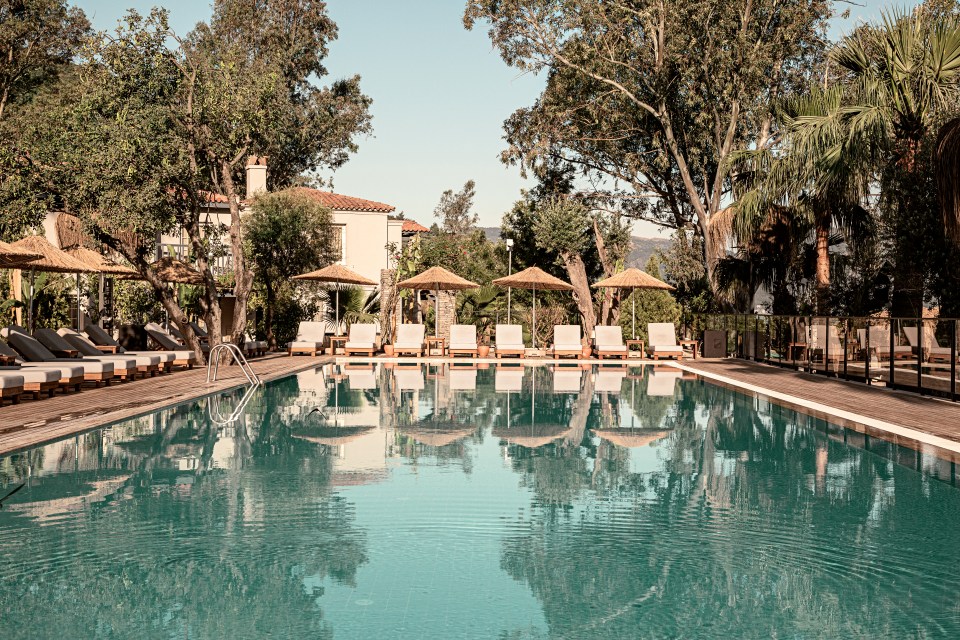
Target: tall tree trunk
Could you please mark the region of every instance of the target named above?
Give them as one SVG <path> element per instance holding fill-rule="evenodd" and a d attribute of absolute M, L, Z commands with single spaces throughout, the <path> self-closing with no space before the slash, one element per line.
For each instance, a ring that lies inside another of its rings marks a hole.
<path fill-rule="evenodd" d="M 242 349 L 246 341 L 247 309 L 249 296 L 252 290 L 253 274 L 246 262 L 243 244 L 242 227 L 239 201 L 232 175 L 232 164 L 223 161 L 221 167 L 223 186 L 229 201 L 230 213 L 230 226 L 229 231 L 235 283 L 234 287 L 235 305 L 231 332 L 232 341 Z"/>
<path fill-rule="evenodd" d="M 204 277 L 204 286 L 201 293 L 200 304 L 208 334 L 208 344 L 212 346 L 221 342 L 221 311 L 218 292 L 218 286 L 207 257 L 207 250 L 197 211 L 192 211 L 186 215 L 182 222 L 188 238 L 197 268 Z M 205 358 L 199 348 L 195 349 L 199 362 L 205 362 Z"/>
<path fill-rule="evenodd" d="M 602 290 L 600 313 L 600 323 L 606 325 L 615 323 L 618 315 L 616 307 L 618 307 L 619 298 L 614 296 L 615 291 L 609 287 Z M 599 258 L 603 269 L 605 279 L 614 275 L 615 266 L 610 259 L 602 233 L 596 215 L 593 219 L 594 236 Z"/>
<path fill-rule="evenodd" d="M 266 278 L 264 283 L 266 302 L 264 316 L 264 324 L 268 346 L 271 351 L 276 350 L 277 346 L 276 340 L 273 328 L 274 323 L 275 307 L 276 301 L 274 289 L 270 280 Z"/>
<path fill-rule="evenodd" d="M 582 257 L 578 253 L 562 253 L 570 282 L 574 286 L 573 296 L 581 317 L 581 324 L 588 336 L 596 325 L 596 317 L 591 293 Z"/>
<path fill-rule="evenodd" d="M 830 312 L 830 289 L 831 281 L 829 248 L 830 216 L 825 213 L 819 213 L 815 221 L 816 247 L 816 313 L 821 314 L 826 314 Z"/>

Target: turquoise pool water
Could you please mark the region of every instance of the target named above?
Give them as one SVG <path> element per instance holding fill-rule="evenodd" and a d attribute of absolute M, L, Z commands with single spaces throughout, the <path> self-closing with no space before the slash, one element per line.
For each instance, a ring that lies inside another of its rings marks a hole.
<path fill-rule="evenodd" d="M 330 365 L 265 386 L 237 411 L 243 392 L 226 394 L 0 458 L 0 495 L 26 482 L 0 512 L 0 638 L 911 638 L 960 637 L 960 497 L 951 463 L 852 432 L 663 368 L 595 369 L 346 369 Z"/>

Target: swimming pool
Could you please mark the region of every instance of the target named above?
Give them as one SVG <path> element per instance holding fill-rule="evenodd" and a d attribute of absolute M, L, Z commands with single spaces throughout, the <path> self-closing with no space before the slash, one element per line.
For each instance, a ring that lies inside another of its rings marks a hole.
<path fill-rule="evenodd" d="M 0 638 L 15 638 L 718 638 L 959 637 L 960 500 L 953 465 L 682 374 L 673 368 L 442 367 L 389 369 L 380 364 L 368 368 L 330 365 L 267 385 L 243 401 L 239 390 L 0 458 L 0 495 L 25 482 L 0 512 Z"/>

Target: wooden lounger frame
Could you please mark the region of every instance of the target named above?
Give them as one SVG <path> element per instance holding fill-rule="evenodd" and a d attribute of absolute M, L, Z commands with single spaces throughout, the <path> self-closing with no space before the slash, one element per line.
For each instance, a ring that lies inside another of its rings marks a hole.
<path fill-rule="evenodd" d="M 21 394 L 25 391 L 25 386 L 20 386 L 16 387 L 12 387 L 0 389 L 0 406 L 2 406 L 4 398 L 11 398 L 12 404 L 19 404 Z"/>

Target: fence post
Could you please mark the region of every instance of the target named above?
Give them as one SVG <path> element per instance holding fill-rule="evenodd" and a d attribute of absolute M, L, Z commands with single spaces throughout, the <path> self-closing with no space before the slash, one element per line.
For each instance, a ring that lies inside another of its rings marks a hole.
<path fill-rule="evenodd" d="M 953 320 L 951 323 L 951 372 L 950 395 L 952 401 L 956 401 L 956 374 L 957 352 L 957 328 L 958 320 Z"/>
<path fill-rule="evenodd" d="M 892 389 L 896 389 L 895 376 L 895 354 L 894 331 L 894 319 L 891 312 L 889 316 L 889 327 L 888 331 L 889 337 L 889 354 L 888 352 L 889 363 L 888 367 L 889 375 L 888 386 Z"/>
<path fill-rule="evenodd" d="M 917 385 L 919 394 L 923 395 L 922 369 L 923 359 L 923 324 L 922 315 L 918 320 L 917 333 L 917 340 L 919 344 L 918 348 L 917 362 L 918 370 Z"/>
<path fill-rule="evenodd" d="M 842 345 L 843 351 L 843 378 L 848 380 L 848 352 L 849 330 L 850 327 L 849 322 L 849 318 L 845 318 L 843 328 L 844 329 L 843 336 L 844 336 Z"/>

